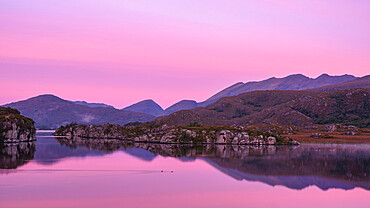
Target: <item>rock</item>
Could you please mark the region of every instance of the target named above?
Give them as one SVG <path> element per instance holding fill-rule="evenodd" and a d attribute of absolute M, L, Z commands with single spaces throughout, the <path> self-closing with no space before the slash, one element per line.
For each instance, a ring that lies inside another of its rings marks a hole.
<path fill-rule="evenodd" d="M 300 143 L 298 141 L 294 140 L 292 142 L 293 145 L 300 145 Z"/>
<path fill-rule="evenodd" d="M 359 133 L 356 131 L 350 131 L 343 133 L 343 135 L 356 135 Z"/>
<path fill-rule="evenodd" d="M 321 133 L 313 133 L 315 134 L 311 134 L 310 137 L 313 138 L 319 138 L 321 135 Z"/>
<path fill-rule="evenodd" d="M 333 124 L 329 124 L 331 125 L 325 125 L 324 129 L 322 130 L 329 132 L 335 132 L 337 130 L 337 126 Z"/>
<path fill-rule="evenodd" d="M 9 143 L 14 143 L 30 141 L 34 141 L 36 140 L 35 136 L 36 130 L 34 126 L 34 121 L 27 117 L 20 115 L 19 111 L 15 109 L 4 107 L 0 107 L 0 142 Z"/>
<path fill-rule="evenodd" d="M 222 130 L 217 134 L 216 144 L 217 143 L 226 143 L 227 138 L 226 137 L 226 131 Z"/>
<path fill-rule="evenodd" d="M 275 136 L 266 137 L 261 134 L 253 138 L 246 132 L 242 132 L 237 128 L 235 127 L 227 129 L 220 129 L 218 132 L 213 129 L 219 129 L 216 127 L 197 127 L 188 129 L 177 126 L 158 126 L 160 127 L 137 126 L 133 127 L 129 126 L 124 126 L 109 124 L 105 124 L 97 126 L 75 125 L 68 125 L 57 129 L 54 135 L 87 138 L 103 138 L 110 139 L 114 138 L 138 142 L 168 143 L 187 143 L 194 144 L 192 143 L 223 144 L 230 144 L 237 145 L 235 144 L 250 145 L 263 145 L 267 144 L 272 145 L 276 144 L 278 141 Z M 278 144 L 290 144 L 291 140 L 285 139 L 281 139 Z M 256 134 L 252 130 L 249 130 L 252 136 Z M 268 131 L 263 129 L 255 131 Z M 273 132 L 269 133 L 273 135 Z"/>
<path fill-rule="evenodd" d="M 249 144 L 256 145 L 258 144 L 258 140 L 255 138 L 253 138 L 249 140 Z"/>
<path fill-rule="evenodd" d="M 271 136 L 269 138 L 268 136 L 267 143 L 267 144 L 271 145 L 275 145 L 276 143 L 276 138 Z"/>

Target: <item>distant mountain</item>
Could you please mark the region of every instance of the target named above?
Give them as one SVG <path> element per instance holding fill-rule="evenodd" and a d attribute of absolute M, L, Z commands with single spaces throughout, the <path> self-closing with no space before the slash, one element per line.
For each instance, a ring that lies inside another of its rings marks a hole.
<path fill-rule="evenodd" d="M 330 91 L 346 89 L 355 88 L 370 88 L 370 75 L 369 75 L 359 78 L 346 82 L 338 84 L 323 86 L 323 87 L 311 89 L 311 90 L 316 91 L 324 92 L 325 91 Z"/>
<path fill-rule="evenodd" d="M 152 100 L 148 99 L 149 100 L 144 100 L 134 104 L 122 109 L 122 110 L 126 110 L 136 112 L 144 113 L 149 114 L 155 116 L 162 115 L 163 113 L 163 109 L 156 103 Z"/>
<path fill-rule="evenodd" d="M 35 121 L 35 128 L 55 128 L 73 122 L 84 124 L 102 124 L 109 123 L 122 125 L 131 122 L 137 121 L 142 122 L 149 121 L 155 118 L 154 116 L 147 114 L 115 109 L 116 108 L 98 107 L 89 107 L 84 105 L 76 104 L 70 101 L 64 100 L 53 95 L 41 95 L 27 100 L 11 103 L 4 106 L 15 108 L 19 110 L 24 115 L 31 118 Z"/>
<path fill-rule="evenodd" d="M 184 110 L 191 109 L 198 107 L 198 103 L 196 101 L 192 100 L 183 100 L 179 102 L 178 102 L 164 110 L 164 115 L 168 115 L 180 110 Z"/>
<path fill-rule="evenodd" d="M 315 123 L 321 124 L 332 123 L 351 124 L 361 127 L 370 127 L 370 105 L 369 100 L 370 92 L 370 88 L 365 88 L 361 89 L 349 89 L 337 91 L 330 91 L 326 92 L 281 90 L 265 91 L 256 91 L 244 93 L 236 96 L 222 98 L 216 102 L 205 107 L 196 108 L 191 110 L 184 110 L 176 112 L 167 116 L 159 117 L 153 121 L 157 123 L 164 124 L 187 125 L 194 122 L 197 122 L 202 125 L 221 125 L 244 124 L 272 124 L 295 125 L 301 126 L 308 125 Z"/>
<path fill-rule="evenodd" d="M 243 93 L 248 92 L 259 90 L 301 90 L 321 87 L 327 85 L 337 84 L 349 81 L 356 79 L 356 77 L 349 75 L 335 76 L 331 76 L 327 74 L 323 74 L 316 78 L 310 78 L 305 76 L 301 74 L 296 74 L 281 78 L 277 78 L 273 77 L 263 81 L 242 83 L 242 82 L 237 83 L 225 89 L 214 95 L 205 101 L 199 104 L 199 106 L 206 106 L 218 100 L 223 97 L 235 96 Z"/>
<path fill-rule="evenodd" d="M 164 111 L 163 115 L 168 115 L 177 111 L 191 109 L 198 107 L 204 107 L 215 102 L 221 98 L 233 96 L 248 92 L 260 90 L 302 90 L 322 87 L 323 86 L 331 85 L 348 82 L 349 81 L 356 80 L 356 77 L 351 75 L 331 76 L 327 74 L 323 74 L 316 78 L 310 78 L 305 76 L 301 74 L 296 74 L 281 78 L 277 78 L 273 77 L 262 81 L 256 82 L 246 82 L 248 83 L 239 82 L 217 93 L 205 101 L 199 103 L 195 101 L 191 100 L 184 100 L 177 103 L 168 108 Z M 353 88 L 348 86 L 344 86 L 341 89 Z"/>
<path fill-rule="evenodd" d="M 102 103 L 88 103 L 85 101 L 70 101 L 73 103 L 82 105 L 90 107 L 105 107 L 114 108 L 113 106 Z"/>

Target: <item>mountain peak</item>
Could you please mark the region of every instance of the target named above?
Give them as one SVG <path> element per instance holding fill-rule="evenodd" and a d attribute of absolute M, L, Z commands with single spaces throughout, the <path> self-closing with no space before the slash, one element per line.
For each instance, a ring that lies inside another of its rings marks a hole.
<path fill-rule="evenodd" d="M 315 79 L 323 78 L 330 77 L 328 74 L 324 73 L 322 74 Z"/>
<path fill-rule="evenodd" d="M 42 94 L 44 95 L 39 95 L 34 97 L 28 98 L 30 99 L 24 100 L 24 101 L 28 101 L 29 100 L 29 101 L 40 102 L 69 102 L 61 98 L 51 94 Z M 20 102 L 24 102 L 22 101 L 20 101 Z"/>
<path fill-rule="evenodd" d="M 156 116 L 160 115 L 164 112 L 163 111 L 162 107 L 157 104 L 154 100 L 150 99 L 147 99 L 131 105 L 127 107 L 122 109 L 122 110 L 126 110 L 135 112 L 139 112 L 148 114 Z"/>
<path fill-rule="evenodd" d="M 62 101 L 62 99 L 52 94 L 41 94 L 43 95 L 39 95 L 31 98 L 29 99 L 36 98 L 42 98 L 57 99 L 61 99 Z"/>
<path fill-rule="evenodd" d="M 182 100 L 178 102 L 169 107 L 164 111 L 164 115 L 168 115 L 177 111 L 182 110 L 192 109 L 198 107 L 198 103 L 196 101 L 192 100 Z"/>
<path fill-rule="evenodd" d="M 302 74 L 294 74 L 287 76 L 282 79 L 287 78 L 308 78 L 308 77 Z"/>

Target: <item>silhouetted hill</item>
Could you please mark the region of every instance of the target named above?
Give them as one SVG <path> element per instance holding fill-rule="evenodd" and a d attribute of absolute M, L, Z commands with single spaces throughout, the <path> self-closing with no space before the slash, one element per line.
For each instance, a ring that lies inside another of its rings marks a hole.
<path fill-rule="evenodd" d="M 160 117 L 154 120 L 157 123 L 166 124 L 187 125 L 191 123 L 197 122 L 202 125 L 221 125 L 244 124 L 272 124 L 295 125 L 301 126 L 315 123 L 322 124 L 332 123 L 351 124 L 362 127 L 370 127 L 370 102 L 369 104 L 370 88 L 364 89 L 349 89 L 337 91 L 322 92 L 308 91 L 287 91 L 283 90 L 265 91 L 256 91 L 244 93 L 237 96 L 222 98 L 216 102 L 205 107 L 201 107 L 190 110 L 185 110 L 179 111 L 167 116 Z"/>
<path fill-rule="evenodd" d="M 316 78 L 315 79 L 307 77 L 301 74 L 296 74 L 294 75 L 290 75 L 286 77 L 281 78 L 277 78 L 273 77 L 266 80 L 261 81 L 257 82 L 250 82 L 244 83 L 240 82 L 229 87 L 225 89 L 214 95 L 205 101 L 199 104 L 199 106 L 206 106 L 218 100 L 223 97 L 235 96 L 243 93 L 248 92 L 259 90 L 301 90 L 322 87 L 322 86 L 336 84 L 346 82 L 357 78 L 351 75 L 333 76 L 323 74 Z"/>
<path fill-rule="evenodd" d="M 163 114 L 166 115 L 168 115 L 177 111 L 181 110 L 192 109 L 198 107 L 198 103 L 196 101 L 192 100 L 183 100 L 181 101 L 176 103 L 166 109 L 165 110 Z"/>
<path fill-rule="evenodd" d="M 12 103 L 5 105 L 6 106 L 16 108 L 24 115 L 33 119 L 35 123 L 36 128 L 55 128 L 73 122 L 84 124 L 102 124 L 109 123 L 122 125 L 131 122 L 139 121 L 142 122 L 148 121 L 154 119 L 154 116 L 142 113 L 120 110 L 114 108 L 100 107 L 90 107 L 74 103 L 60 98 L 53 95 L 41 95 L 26 100 Z"/>
<path fill-rule="evenodd" d="M 310 90 L 323 92 L 325 91 L 329 91 L 346 89 L 355 88 L 370 88 L 370 75 L 369 75 L 359 78 L 346 82 L 338 84 L 323 86 L 325 87 L 316 88 Z"/>
<path fill-rule="evenodd" d="M 198 103 L 196 101 L 188 100 L 184 100 L 177 103 L 166 109 L 163 115 L 168 115 L 177 111 L 191 109 L 198 107 L 204 107 L 215 102 L 223 97 L 228 97 L 238 95 L 247 92 L 255 91 L 260 90 L 300 90 L 316 88 L 324 86 L 347 82 L 357 78 L 351 75 L 333 76 L 323 74 L 316 78 L 310 78 L 305 76 L 301 74 L 295 74 L 285 77 L 281 78 L 277 78 L 273 77 L 262 81 L 256 82 L 246 82 L 248 83 L 239 82 L 217 93 L 205 101 Z M 348 86 L 343 85 L 343 87 L 337 89 L 342 89 L 353 88 Z"/>
<path fill-rule="evenodd" d="M 163 114 L 163 109 L 156 103 L 152 100 L 148 99 L 150 100 L 144 100 L 127 107 L 122 109 L 123 110 L 127 110 L 135 112 L 139 112 L 149 114 L 155 116 L 157 116 Z"/>

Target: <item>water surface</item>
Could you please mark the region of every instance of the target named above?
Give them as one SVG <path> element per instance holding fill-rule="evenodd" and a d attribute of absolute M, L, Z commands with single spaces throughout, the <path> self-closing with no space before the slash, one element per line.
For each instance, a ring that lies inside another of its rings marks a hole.
<path fill-rule="evenodd" d="M 369 207 L 370 201 L 370 145 L 302 145 L 298 147 L 279 146 L 275 147 L 260 147 L 221 145 L 193 146 L 123 143 L 118 140 L 93 140 L 77 138 L 73 140 L 52 137 L 50 132 L 37 132 L 37 143 L 24 143 L 13 146 L 1 146 L 0 157 L 0 207 L 337 207 Z"/>

